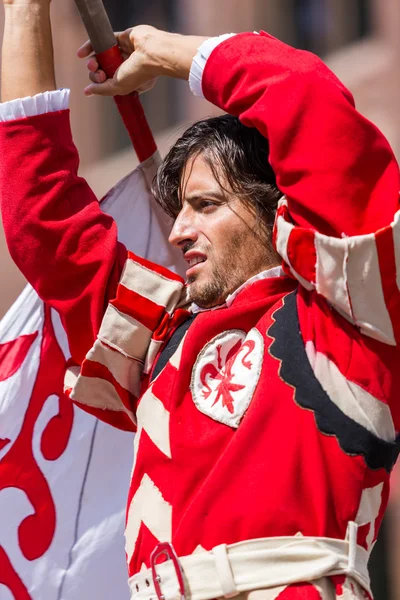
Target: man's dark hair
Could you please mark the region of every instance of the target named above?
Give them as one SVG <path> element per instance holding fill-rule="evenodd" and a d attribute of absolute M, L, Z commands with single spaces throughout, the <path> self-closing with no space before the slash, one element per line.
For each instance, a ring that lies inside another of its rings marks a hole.
<path fill-rule="evenodd" d="M 201 154 L 210 167 L 221 188 L 225 189 L 227 183 L 232 192 L 254 209 L 270 231 L 273 225 L 277 203 L 282 194 L 277 187 L 275 175 L 269 163 L 269 142 L 256 129 L 244 126 L 235 116 L 225 115 L 198 121 L 187 129 L 170 150 L 159 169 L 153 184 L 154 197 L 169 216 L 176 218 L 181 208 L 181 179 L 184 168 L 188 160 Z"/>

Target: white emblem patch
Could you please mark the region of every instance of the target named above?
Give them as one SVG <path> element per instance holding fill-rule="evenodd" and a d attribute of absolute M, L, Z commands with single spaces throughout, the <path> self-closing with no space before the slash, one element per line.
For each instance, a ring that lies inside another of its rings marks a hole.
<path fill-rule="evenodd" d="M 238 427 L 251 401 L 261 373 L 264 351 L 264 342 L 262 336 L 258 330 L 253 328 L 248 334 L 241 330 L 231 330 L 221 333 L 208 343 L 200 353 L 193 368 L 191 382 L 191 391 L 194 402 L 199 410 L 215 420 L 234 428 Z"/>

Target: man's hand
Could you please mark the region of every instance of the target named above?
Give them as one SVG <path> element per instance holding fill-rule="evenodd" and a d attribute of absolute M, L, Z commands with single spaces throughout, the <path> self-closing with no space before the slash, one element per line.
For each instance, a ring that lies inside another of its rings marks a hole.
<path fill-rule="evenodd" d="M 84 91 L 85 95 L 102 95 L 106 96 L 125 95 L 135 91 L 142 92 L 152 88 L 158 76 L 168 76 L 183 79 L 188 79 L 192 61 L 197 49 L 206 38 L 195 36 L 185 36 L 161 31 L 149 26 L 142 25 L 128 29 L 121 33 L 115 34 L 125 60 L 112 79 L 107 79 L 105 73 L 99 67 L 90 42 L 86 42 L 78 51 L 78 57 L 83 58 L 89 58 L 88 62 L 89 76 L 92 82 Z"/>

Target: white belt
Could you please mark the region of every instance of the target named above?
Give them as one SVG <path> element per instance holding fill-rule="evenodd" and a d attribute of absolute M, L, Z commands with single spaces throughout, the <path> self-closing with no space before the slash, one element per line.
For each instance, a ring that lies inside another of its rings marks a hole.
<path fill-rule="evenodd" d="M 131 600 L 183 600 L 209 600 L 222 597 L 232 597 L 242 592 L 282 586 L 305 582 L 311 582 L 326 576 L 343 575 L 351 577 L 370 593 L 370 583 L 367 565 L 369 554 L 365 549 L 357 545 L 357 524 L 350 522 L 345 541 L 331 538 L 298 536 L 292 537 L 278 537 L 250 540 L 230 545 L 219 545 L 210 550 L 178 558 L 179 566 L 176 561 L 176 556 L 170 544 L 159 544 L 152 556 L 152 569 L 144 570 L 130 578 Z M 157 565 L 157 559 L 164 553 L 173 559 Z M 183 578 L 184 588 L 178 582 Z"/>

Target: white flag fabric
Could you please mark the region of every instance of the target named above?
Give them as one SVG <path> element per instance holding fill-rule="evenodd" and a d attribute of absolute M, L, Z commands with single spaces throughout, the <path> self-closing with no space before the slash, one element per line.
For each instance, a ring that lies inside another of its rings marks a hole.
<path fill-rule="evenodd" d="M 62 394 L 64 367 L 69 355 L 67 340 L 57 313 L 43 304 L 31 287 L 27 286 L 0 324 L 0 600 L 125 600 L 129 598 L 123 536 L 126 500 L 133 457 L 133 435 L 114 429 L 76 408 Z M 102 208 L 114 217 L 118 225 L 120 240 L 137 254 L 182 273 L 184 260 L 167 244 L 170 222 L 147 191 L 158 160 L 154 157 L 139 167 L 113 188 L 102 203 Z"/>

